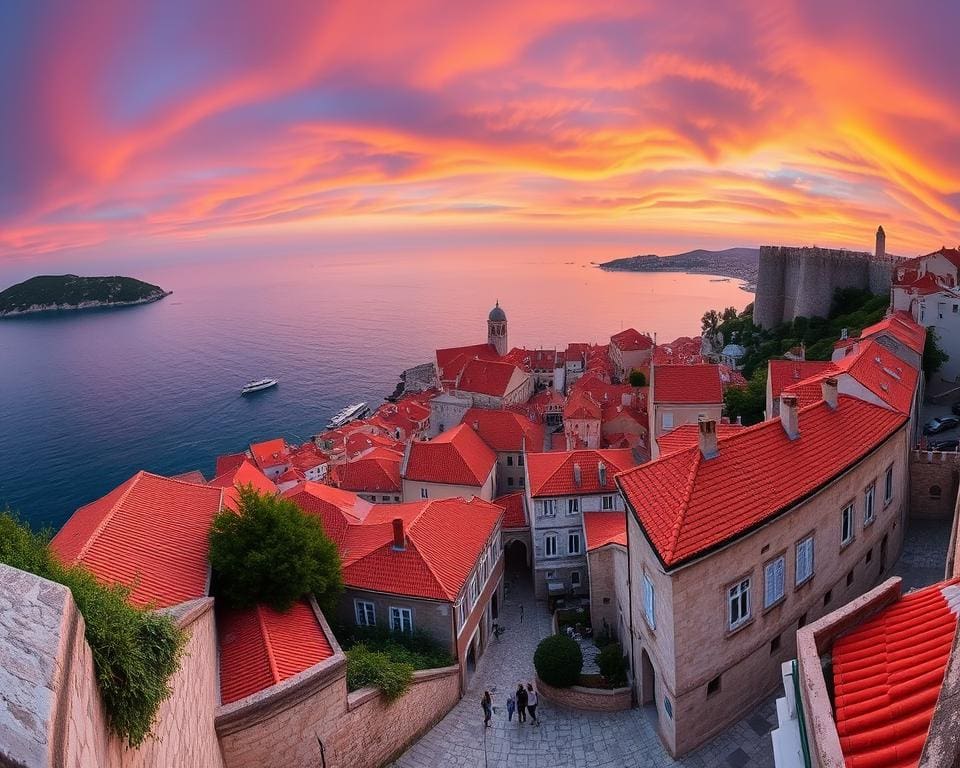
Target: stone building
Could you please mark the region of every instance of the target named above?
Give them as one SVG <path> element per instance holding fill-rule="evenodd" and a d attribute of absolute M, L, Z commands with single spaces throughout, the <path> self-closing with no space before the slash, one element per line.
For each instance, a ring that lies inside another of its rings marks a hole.
<path fill-rule="evenodd" d="M 526 480 L 525 469 L 525 456 L 527 452 L 536 453 L 543 451 L 545 438 L 543 428 L 525 416 L 512 411 L 483 409 L 477 408 L 466 411 L 463 424 L 472 429 L 496 454 L 497 461 L 495 492 L 499 495 L 508 494 L 523 488 Z"/>
<path fill-rule="evenodd" d="M 719 422 L 723 407 L 723 390 L 719 366 L 711 364 L 691 365 L 668 364 L 652 366 L 648 410 L 650 451 L 652 459 L 659 456 L 658 438 L 679 426 L 697 423 L 702 416 Z"/>
<path fill-rule="evenodd" d="M 400 469 L 404 501 L 414 501 L 457 497 L 470 498 L 475 496 L 490 502 L 496 493 L 496 477 L 497 455 L 482 439 L 473 428 L 465 424 L 460 424 L 428 441 L 408 443 Z"/>
<path fill-rule="evenodd" d="M 497 301 L 495 306 L 490 312 L 488 316 L 488 343 L 495 348 L 499 356 L 505 356 L 509 348 L 508 341 L 507 322 L 507 318 L 505 313 Z"/>
<path fill-rule="evenodd" d="M 611 336 L 608 354 L 613 367 L 614 374 L 620 381 L 626 381 L 631 371 L 645 369 L 650 365 L 653 353 L 654 345 L 653 339 L 647 334 L 643 334 L 632 328 L 630 328 Z"/>
<path fill-rule="evenodd" d="M 700 420 L 698 445 L 673 452 L 617 476 L 628 510 L 630 651 L 633 680 L 640 703 L 656 712 L 659 734 L 672 756 L 686 754 L 744 714 L 779 683 L 781 662 L 793 655 L 795 630 L 872 587 L 884 575 L 900 553 L 907 500 L 908 413 L 838 393 L 835 379 L 821 381 L 821 399 L 800 409 L 795 395 L 783 395 L 778 419 L 735 431 L 718 440 L 715 419 Z"/>

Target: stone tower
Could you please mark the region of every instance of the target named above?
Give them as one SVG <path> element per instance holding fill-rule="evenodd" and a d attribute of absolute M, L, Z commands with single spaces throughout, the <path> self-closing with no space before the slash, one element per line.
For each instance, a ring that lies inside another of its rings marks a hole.
<path fill-rule="evenodd" d="M 490 312 L 488 318 L 488 343 L 494 346 L 498 354 L 502 356 L 506 354 L 508 350 L 507 331 L 507 318 L 504 311 L 499 306 L 499 301 Z"/>
<path fill-rule="evenodd" d="M 885 259 L 885 233 L 882 226 L 879 226 L 876 235 L 876 240 L 875 257 L 878 261 Z"/>

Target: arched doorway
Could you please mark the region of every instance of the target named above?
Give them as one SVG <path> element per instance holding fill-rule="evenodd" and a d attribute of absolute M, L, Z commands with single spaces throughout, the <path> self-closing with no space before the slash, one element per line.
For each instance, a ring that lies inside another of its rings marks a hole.
<path fill-rule="evenodd" d="M 513 540 L 506 546 L 505 555 L 505 565 L 507 570 L 514 572 L 526 572 L 529 570 L 528 549 L 525 543 L 520 540 Z"/>
<path fill-rule="evenodd" d="M 640 701 L 641 705 L 655 705 L 655 671 L 647 651 L 643 649 L 641 654 Z"/>

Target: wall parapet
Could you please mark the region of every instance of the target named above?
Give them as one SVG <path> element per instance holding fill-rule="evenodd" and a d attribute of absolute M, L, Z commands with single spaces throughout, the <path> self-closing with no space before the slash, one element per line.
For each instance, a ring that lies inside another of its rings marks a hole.
<path fill-rule="evenodd" d="M 459 664 L 445 667 L 414 671 L 411 686 L 421 683 L 454 675 L 459 676 L 460 669 Z M 349 693 L 347 697 L 347 710 L 352 711 L 377 698 L 383 694 L 375 687 L 368 686 Z"/>
<path fill-rule="evenodd" d="M 632 707 L 632 689 L 628 687 L 609 689 L 591 688 L 583 686 L 572 686 L 568 688 L 556 688 L 545 683 L 537 676 L 537 689 L 541 696 L 552 703 L 568 708 L 591 711 L 606 712 L 612 712 L 628 710 Z"/>

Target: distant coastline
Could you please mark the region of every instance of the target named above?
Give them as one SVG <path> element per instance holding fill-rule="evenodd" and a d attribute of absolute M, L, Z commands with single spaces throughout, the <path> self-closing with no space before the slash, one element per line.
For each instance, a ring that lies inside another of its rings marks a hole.
<path fill-rule="evenodd" d="M 172 293 L 157 286 L 132 278 L 119 276 L 103 277 L 82 277 L 74 275 L 34 277 L 0 292 L 0 319 L 40 313 L 74 311 L 89 309 L 125 307 L 156 302 Z"/>
<path fill-rule="evenodd" d="M 678 272 L 711 275 L 743 281 L 742 289 L 749 292 L 755 292 L 759 268 L 759 249 L 737 247 L 718 251 L 700 249 L 664 257 L 651 254 L 621 258 L 597 264 L 598 268 L 608 271 L 637 272 Z"/>

